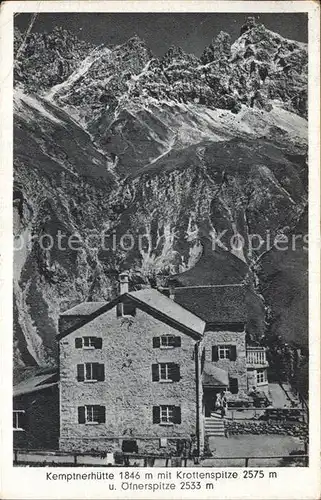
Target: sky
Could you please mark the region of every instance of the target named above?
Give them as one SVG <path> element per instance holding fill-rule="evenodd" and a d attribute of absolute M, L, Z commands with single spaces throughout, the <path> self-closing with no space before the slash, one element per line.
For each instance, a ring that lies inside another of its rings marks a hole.
<path fill-rule="evenodd" d="M 97 14 L 89 13 L 53 13 L 43 14 L 38 14 L 32 32 L 49 32 L 56 26 L 60 26 L 71 31 L 81 39 L 91 42 L 95 45 L 106 44 L 121 44 L 136 34 L 145 41 L 147 45 L 156 56 L 162 56 L 171 45 L 180 46 L 187 52 L 200 56 L 204 49 L 221 30 L 230 33 L 233 42 L 239 35 L 241 26 L 248 16 L 254 16 L 259 23 L 263 23 L 267 28 L 280 34 L 286 38 L 307 42 L 307 15 L 303 13 L 275 13 L 271 14 L 261 13 L 252 14 L 248 13 L 163 13 L 117 13 L 111 14 L 101 13 Z M 15 25 L 24 31 L 27 27 L 32 14 L 17 14 L 15 18 Z"/>

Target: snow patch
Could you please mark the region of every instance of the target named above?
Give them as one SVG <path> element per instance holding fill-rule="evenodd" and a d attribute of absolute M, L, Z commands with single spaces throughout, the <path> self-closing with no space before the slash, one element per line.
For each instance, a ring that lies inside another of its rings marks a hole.
<path fill-rule="evenodd" d="M 153 60 L 149 60 L 142 70 L 138 75 L 132 75 L 131 78 L 132 80 L 136 81 L 138 80 L 147 72 L 152 61 Z"/>
<path fill-rule="evenodd" d="M 160 234 L 158 226 L 158 235 L 155 247 L 153 247 L 151 235 L 151 229 L 150 224 L 148 221 L 145 226 L 146 231 L 145 233 L 144 244 L 148 243 L 148 247 L 146 249 L 140 248 L 140 254 L 142 259 L 141 266 L 141 271 L 147 274 L 151 271 L 163 269 L 166 265 L 170 267 L 177 252 L 173 250 L 174 243 L 176 236 L 175 226 L 170 223 L 165 223 L 163 227 L 163 234 Z M 162 248 L 160 255 L 156 255 L 154 251 L 155 248 Z"/>
<path fill-rule="evenodd" d="M 29 314 L 29 307 L 27 303 L 27 296 L 30 285 L 31 284 L 27 283 L 23 291 L 18 284 L 14 279 L 13 288 L 17 306 L 19 323 L 23 333 L 27 346 L 28 351 L 38 364 L 41 365 L 41 363 L 45 358 L 45 354 L 43 345 L 41 337 L 38 334 L 35 326 L 32 321 L 31 317 Z"/>
<path fill-rule="evenodd" d="M 31 236 L 31 232 L 29 227 L 27 227 L 14 237 L 14 258 L 13 273 L 13 277 L 14 281 L 19 282 L 22 270 L 26 262 L 27 258 L 29 254 L 30 248 L 28 248 L 28 242 L 32 241 Z"/>
<path fill-rule="evenodd" d="M 44 117 L 48 119 L 52 122 L 56 124 L 64 126 L 66 124 L 60 120 L 47 110 L 41 102 L 37 99 L 29 95 L 24 94 L 20 89 L 16 89 L 14 96 L 14 106 L 16 111 L 28 119 L 33 117 L 23 104 L 27 105 L 30 108 L 32 108 L 40 113 Z"/>
<path fill-rule="evenodd" d="M 102 49 L 99 47 L 93 50 L 81 63 L 79 67 L 69 76 L 67 80 L 63 82 L 52 87 L 49 91 L 45 96 L 47 100 L 54 100 L 55 95 L 67 90 L 76 82 L 83 76 L 86 74 L 94 62 L 95 62 L 107 54 L 111 54 L 112 51 L 106 47 Z"/>
<path fill-rule="evenodd" d="M 170 141 L 166 150 L 161 154 L 157 157 L 152 160 L 149 164 L 150 165 L 154 164 L 155 163 L 160 159 L 168 154 L 169 154 L 173 147 L 175 143 L 175 137 L 173 137 Z"/>
<path fill-rule="evenodd" d="M 285 195 L 285 196 L 295 207 L 296 203 L 295 202 L 288 191 L 282 186 L 276 178 L 273 172 L 267 167 L 263 165 L 259 167 L 262 169 L 260 170 L 264 171 L 267 177 L 274 186 Z"/>

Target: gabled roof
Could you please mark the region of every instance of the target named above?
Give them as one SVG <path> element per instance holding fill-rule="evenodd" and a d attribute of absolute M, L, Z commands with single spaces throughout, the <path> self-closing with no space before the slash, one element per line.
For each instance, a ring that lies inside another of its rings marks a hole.
<path fill-rule="evenodd" d="M 86 316 L 90 315 L 94 313 L 106 305 L 106 302 L 84 302 L 75 306 L 68 310 L 61 313 L 60 312 L 60 316 Z"/>
<path fill-rule="evenodd" d="M 175 301 L 189 311 L 201 318 L 207 323 L 220 324 L 245 323 L 247 320 L 247 310 L 245 298 L 245 289 L 244 285 L 238 284 L 233 285 L 192 286 L 174 288 Z"/>
<path fill-rule="evenodd" d="M 183 307 L 178 303 L 167 297 L 155 289 L 148 288 L 134 292 L 130 292 L 126 295 L 143 304 L 154 309 L 189 329 L 193 330 L 202 336 L 205 326 L 205 322 L 200 318 Z"/>
<path fill-rule="evenodd" d="M 175 300 L 184 307 L 201 318 L 212 326 L 226 324 L 238 330 L 241 323 L 246 323 L 246 330 L 252 337 L 261 337 L 265 331 L 265 310 L 262 297 L 257 294 L 254 288 L 246 278 L 252 278 L 252 274 L 247 264 L 238 258 L 230 252 L 220 249 L 216 244 L 216 250 L 212 249 L 212 244 L 208 237 L 202 237 L 201 242 L 204 250 L 201 257 L 194 267 L 182 273 L 169 277 L 167 281 L 167 286 L 172 285 L 175 289 Z"/>
<path fill-rule="evenodd" d="M 45 373 L 41 372 L 35 375 L 24 380 L 13 387 L 13 397 L 18 396 L 26 394 L 31 393 L 37 392 L 57 385 L 58 383 L 58 379 L 59 375 L 55 368 L 51 373 Z"/>
<path fill-rule="evenodd" d="M 205 322 L 194 314 L 184 308 L 179 304 L 170 299 L 156 289 L 149 288 L 133 292 L 129 292 L 122 295 L 110 302 L 85 302 L 61 314 L 62 319 L 79 317 L 79 321 L 71 325 L 71 327 L 65 331 L 58 334 L 58 339 L 62 338 L 83 326 L 114 307 L 120 302 L 126 302 L 130 301 L 137 305 L 137 307 L 145 311 L 155 317 L 159 320 L 169 324 L 187 334 L 200 339 L 205 329 Z"/>

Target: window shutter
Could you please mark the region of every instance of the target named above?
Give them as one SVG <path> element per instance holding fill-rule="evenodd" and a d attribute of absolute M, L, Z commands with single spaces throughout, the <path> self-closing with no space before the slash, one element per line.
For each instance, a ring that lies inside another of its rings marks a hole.
<path fill-rule="evenodd" d="M 105 379 L 105 375 L 104 364 L 100 364 L 96 363 L 94 367 L 95 378 L 99 381 L 104 381 Z"/>
<path fill-rule="evenodd" d="M 238 379 L 236 378 L 230 378 L 229 381 L 229 388 L 231 393 L 233 394 L 237 394 L 238 392 Z"/>
<path fill-rule="evenodd" d="M 238 393 L 238 380 L 236 377 L 235 382 L 235 393 Z"/>
<path fill-rule="evenodd" d="M 106 421 L 106 415 L 105 406 L 99 406 L 98 417 L 98 422 L 101 423 L 105 423 Z M 104 365 L 99 365 L 102 366 Z"/>
<path fill-rule="evenodd" d="M 119 302 L 116 307 L 117 315 L 117 317 L 122 317 L 123 315 L 123 303 L 121 302 Z"/>
<path fill-rule="evenodd" d="M 157 364 L 153 364 L 152 367 L 152 381 L 159 381 L 159 365 Z"/>
<path fill-rule="evenodd" d="M 102 338 L 98 337 L 97 337 L 93 339 L 95 340 L 94 341 L 95 349 L 102 349 Z"/>
<path fill-rule="evenodd" d="M 218 359 L 218 346 L 212 346 L 212 361 L 218 361 L 219 357 Z"/>
<path fill-rule="evenodd" d="M 229 358 L 231 361 L 235 361 L 237 356 L 236 349 L 236 345 L 233 345 L 229 346 Z"/>
<path fill-rule="evenodd" d="M 174 339 L 174 346 L 177 347 L 181 347 L 181 338 L 180 336 L 176 336 Z"/>
<path fill-rule="evenodd" d="M 78 348 L 82 348 L 82 338 L 76 338 L 75 341 L 75 347 Z"/>
<path fill-rule="evenodd" d="M 78 408 L 78 423 L 80 424 L 84 424 L 85 422 L 85 407 L 83 406 L 79 407 Z"/>
<path fill-rule="evenodd" d="M 174 409 L 174 423 L 181 424 L 181 407 L 179 406 L 175 406 Z"/>
<path fill-rule="evenodd" d="M 160 407 L 158 406 L 153 406 L 153 423 L 156 424 L 160 423 Z"/>
<path fill-rule="evenodd" d="M 160 337 L 153 337 L 153 348 L 159 348 L 160 346 Z"/>
<path fill-rule="evenodd" d="M 77 367 L 77 380 L 80 381 L 84 381 L 84 365 L 82 364 L 78 364 Z"/>
<path fill-rule="evenodd" d="M 178 364 L 172 363 L 170 366 L 170 378 L 174 381 L 179 381 L 180 379 L 180 367 Z"/>

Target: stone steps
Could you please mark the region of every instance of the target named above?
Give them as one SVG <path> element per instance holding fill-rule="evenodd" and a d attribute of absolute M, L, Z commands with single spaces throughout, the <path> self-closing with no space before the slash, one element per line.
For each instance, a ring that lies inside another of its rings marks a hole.
<path fill-rule="evenodd" d="M 221 417 L 213 416 L 211 417 L 205 418 L 205 433 L 209 436 L 225 436 L 225 426 L 224 421 Z"/>
<path fill-rule="evenodd" d="M 213 419 L 217 419 L 221 421 L 222 421 L 222 418 L 220 412 L 212 412 L 211 415 L 211 417 L 207 417 Z"/>

